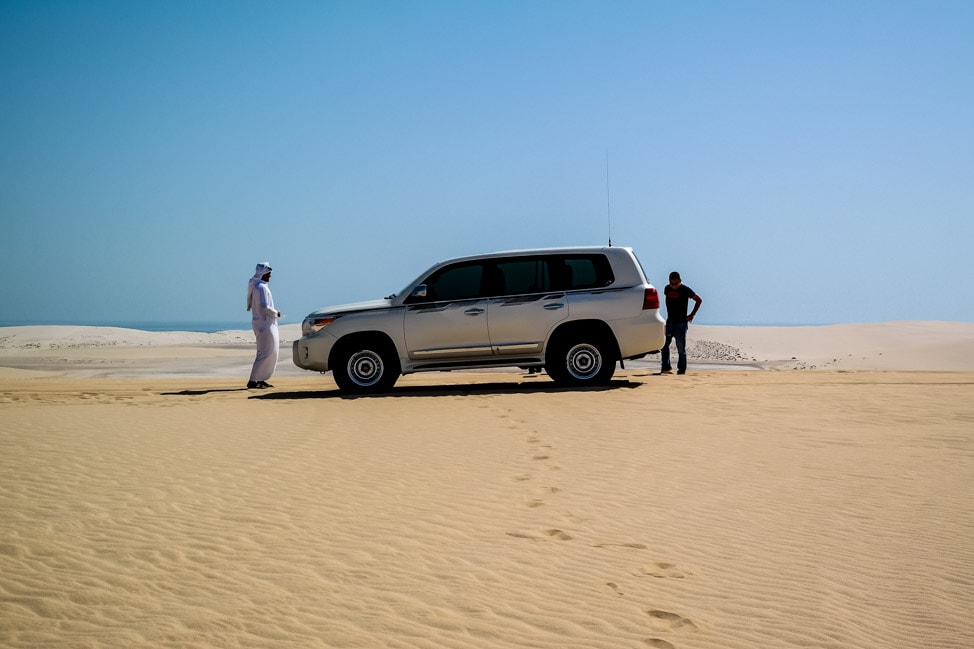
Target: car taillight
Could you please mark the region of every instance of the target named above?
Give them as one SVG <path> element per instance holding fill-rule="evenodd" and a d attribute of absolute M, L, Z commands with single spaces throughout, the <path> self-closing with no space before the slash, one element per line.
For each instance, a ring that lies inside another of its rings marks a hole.
<path fill-rule="evenodd" d="M 645 289 L 643 306 L 643 310 L 650 309 L 659 309 L 660 303 L 658 292 L 655 288 L 650 287 L 650 288 Z"/>

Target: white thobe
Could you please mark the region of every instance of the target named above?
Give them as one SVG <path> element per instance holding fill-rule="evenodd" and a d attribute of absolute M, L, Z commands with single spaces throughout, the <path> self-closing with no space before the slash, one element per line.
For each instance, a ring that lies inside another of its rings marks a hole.
<path fill-rule="evenodd" d="M 252 313 L 252 326 L 256 337 L 257 351 L 250 378 L 252 382 L 266 381 L 271 378 L 276 368 L 279 355 L 279 334 L 277 322 L 278 312 L 274 306 L 272 294 L 266 281 L 256 281 L 249 293 L 250 304 L 249 308 Z"/>

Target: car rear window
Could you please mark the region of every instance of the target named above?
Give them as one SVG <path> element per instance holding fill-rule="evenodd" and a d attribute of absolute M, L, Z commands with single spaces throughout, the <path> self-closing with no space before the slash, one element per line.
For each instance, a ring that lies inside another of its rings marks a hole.
<path fill-rule="evenodd" d="M 554 288 L 558 290 L 572 290 L 601 288 L 612 284 L 615 280 L 610 263 L 604 255 L 594 254 L 570 255 L 563 256 L 558 260 L 553 260 L 553 275 L 556 279 Z"/>

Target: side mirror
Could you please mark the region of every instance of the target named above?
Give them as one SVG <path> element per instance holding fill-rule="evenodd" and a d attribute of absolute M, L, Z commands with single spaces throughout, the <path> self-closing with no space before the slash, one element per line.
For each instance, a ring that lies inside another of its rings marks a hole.
<path fill-rule="evenodd" d="M 415 287 L 410 294 L 410 298 L 427 298 L 427 285 L 421 284 Z"/>

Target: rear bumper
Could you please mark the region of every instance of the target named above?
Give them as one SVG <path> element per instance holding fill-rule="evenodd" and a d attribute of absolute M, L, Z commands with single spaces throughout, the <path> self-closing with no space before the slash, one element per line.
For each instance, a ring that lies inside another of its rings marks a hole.
<path fill-rule="evenodd" d="M 612 323 L 618 344 L 621 358 L 630 359 L 658 351 L 665 345 L 665 323 L 657 310 L 638 318 L 616 321 Z"/>

